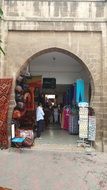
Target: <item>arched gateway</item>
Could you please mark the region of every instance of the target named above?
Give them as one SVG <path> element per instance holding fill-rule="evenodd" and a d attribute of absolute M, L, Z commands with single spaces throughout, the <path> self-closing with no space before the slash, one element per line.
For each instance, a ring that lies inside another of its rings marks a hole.
<path fill-rule="evenodd" d="M 91 105 L 94 109 L 96 114 L 97 125 L 96 134 L 96 139 L 95 144 L 98 149 L 102 151 L 102 144 L 103 146 L 103 150 L 106 151 L 107 129 L 107 65 L 107 20 L 106 9 L 107 5 L 106 0 L 102 0 L 78 1 L 79 0 L 71 1 L 66 1 L 64 0 L 60 2 L 55 0 L 39 1 L 34 2 L 34 0 L 29 1 L 9 0 L 2 0 L 1 6 L 4 12 L 4 17 L 0 25 L 0 35 L 2 39 L 2 46 L 5 51 L 6 55 L 0 55 L 0 78 L 12 78 L 13 80 L 12 92 L 11 97 L 9 113 L 9 122 L 11 119 L 11 114 L 15 103 L 14 100 L 14 90 L 16 78 L 19 74 L 21 70 L 35 58 L 48 52 L 54 51 L 69 55 L 84 67 L 88 77 L 91 83 L 92 90 Z"/>
<path fill-rule="evenodd" d="M 21 64 L 17 67 L 14 66 L 13 73 L 13 77 L 14 79 L 13 84 L 15 84 L 16 79 L 17 77 L 23 69 L 27 67 L 32 61 L 38 57 L 47 53 L 55 52 L 59 52 L 61 53 L 69 56 L 78 62 L 84 69 L 85 73 L 87 76 L 88 80 L 90 80 L 91 87 L 92 91 L 91 101 L 90 104 L 95 110 L 97 120 L 96 137 L 97 139 L 99 132 L 99 126 L 100 120 L 99 115 L 97 116 L 99 108 L 96 105 L 96 98 L 98 98 L 97 92 L 96 90 L 97 88 L 96 81 L 98 78 L 96 80 L 95 76 L 93 78 L 93 73 L 95 74 L 95 68 L 90 66 L 90 63 L 87 62 L 91 60 L 86 59 L 86 54 L 85 57 L 85 61 L 83 61 L 84 55 L 82 59 L 80 57 L 78 51 L 78 55 L 71 52 L 71 48 L 68 48 L 68 45 L 65 49 L 66 42 L 63 47 L 51 47 L 43 49 L 42 47 L 40 48 L 39 46 L 39 50 L 35 49 L 35 46 L 34 48 L 36 53 L 35 53 L 29 57 L 28 57 L 26 53 L 25 59 L 26 57 L 26 61 Z M 15 86 L 13 85 L 13 95 L 11 101 L 14 102 L 14 90 Z M 12 110 L 13 111 L 14 104 L 12 106 L 11 104 L 10 114 Z M 13 57 L 15 57 L 14 54 L 14 51 L 11 50 L 11 53 L 14 55 L 11 55 Z M 20 39 L 21 44 L 22 43 L 22 39 Z M 20 47 L 16 47 L 19 49 L 20 49 Z M 10 117 L 10 122 L 11 120 L 11 115 Z M 23 51 L 25 50 L 21 50 L 21 52 Z M 26 46 L 21 45 L 24 47 Z M 10 53 L 9 52 L 9 56 L 10 56 Z M 21 59 L 19 58 L 18 58 L 19 60 Z M 10 73 L 12 73 L 11 70 Z M 53 43 L 52 41 L 51 44 Z M 33 45 L 32 48 L 33 50 Z M 100 93 L 100 88 L 99 91 Z"/>

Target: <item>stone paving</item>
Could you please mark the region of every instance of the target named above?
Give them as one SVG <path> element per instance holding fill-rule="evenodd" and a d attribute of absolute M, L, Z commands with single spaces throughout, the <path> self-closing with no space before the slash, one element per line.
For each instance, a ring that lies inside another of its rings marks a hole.
<path fill-rule="evenodd" d="M 89 151 L 93 152 L 96 150 L 92 147 L 87 147 L 87 144 L 84 143 L 78 144 L 73 145 L 75 144 L 56 144 L 58 143 L 54 144 L 42 143 L 40 141 L 38 142 L 37 140 L 36 142 L 32 148 L 30 149 L 35 150 L 40 150 L 57 151 L 72 152 L 91 152 Z"/>
<path fill-rule="evenodd" d="M 90 151 L 78 152 L 68 150 L 61 149 L 60 147 L 56 149 L 51 147 L 51 149 L 48 148 L 44 150 L 42 149 L 34 149 L 33 147 L 30 149 L 16 149 L 4 150 L 0 151 L 0 186 L 5 187 L 11 188 L 13 190 L 70 190 L 107 190 L 107 154 Z"/>
<path fill-rule="evenodd" d="M 30 148 L 19 148 L 21 149 L 14 148 L 10 148 L 7 150 L 0 150 L 0 186 L 3 187 L 8 188 L 12 190 L 107 190 L 107 154 L 103 153 L 96 152 L 92 147 L 82 146 L 85 145 L 80 143 L 78 147 L 77 141 L 78 137 L 70 136 L 64 131 L 60 132 L 56 131 L 48 131 L 42 134 L 42 140 L 37 140 L 36 138 L 34 145 Z"/>

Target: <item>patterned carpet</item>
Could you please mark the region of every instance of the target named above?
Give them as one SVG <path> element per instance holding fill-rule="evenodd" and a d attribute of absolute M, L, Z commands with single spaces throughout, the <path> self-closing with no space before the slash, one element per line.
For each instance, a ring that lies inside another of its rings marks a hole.
<path fill-rule="evenodd" d="M 8 132 L 7 125 L 7 119 L 9 106 L 9 102 L 11 90 L 12 83 L 12 79 L 0 79 L 0 148 L 4 149 L 8 148 L 8 134 L 7 130 Z"/>

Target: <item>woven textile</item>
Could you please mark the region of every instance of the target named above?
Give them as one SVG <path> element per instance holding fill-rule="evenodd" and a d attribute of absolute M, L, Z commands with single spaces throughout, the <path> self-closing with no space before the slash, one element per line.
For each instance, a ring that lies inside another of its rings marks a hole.
<path fill-rule="evenodd" d="M 76 115 L 73 114 L 70 114 L 69 119 L 69 126 L 68 131 L 69 129 L 69 134 L 74 134 L 75 135 L 79 134 L 79 130 L 78 121 L 78 115 L 74 114 Z"/>
<path fill-rule="evenodd" d="M 0 148 L 8 148 L 8 134 L 7 119 L 8 114 L 9 102 L 11 90 L 12 83 L 12 79 L 0 79 Z"/>

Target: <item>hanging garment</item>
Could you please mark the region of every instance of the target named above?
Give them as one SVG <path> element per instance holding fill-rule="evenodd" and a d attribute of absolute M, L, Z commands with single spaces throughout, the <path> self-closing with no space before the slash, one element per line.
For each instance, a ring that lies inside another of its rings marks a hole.
<path fill-rule="evenodd" d="M 83 102 L 85 101 L 85 93 L 84 80 L 80 79 L 76 80 L 76 103 Z"/>
<path fill-rule="evenodd" d="M 68 130 L 69 134 L 72 134 L 72 114 L 70 114 L 69 117 L 69 125 Z"/>
<path fill-rule="evenodd" d="M 64 124 L 63 129 L 64 129 L 68 130 L 69 126 L 69 117 L 71 113 L 71 108 L 67 106 L 67 107 L 64 108 Z"/>
<path fill-rule="evenodd" d="M 69 129 L 69 134 L 70 134 L 74 135 L 72 134 L 77 135 L 79 134 L 79 130 L 78 119 L 78 115 L 76 115 L 72 114 L 72 116 L 70 113 L 69 120 L 69 127 L 68 131 Z"/>
<path fill-rule="evenodd" d="M 61 129 L 63 129 L 64 125 L 64 109 L 62 110 L 61 119 Z"/>
<path fill-rule="evenodd" d="M 24 101 L 26 104 L 26 109 L 29 110 L 34 110 L 34 88 L 33 87 L 29 87 L 29 89 L 24 95 Z"/>

